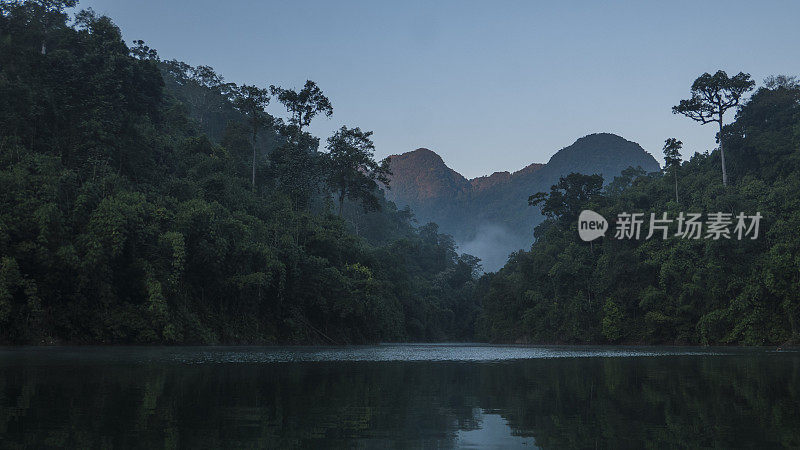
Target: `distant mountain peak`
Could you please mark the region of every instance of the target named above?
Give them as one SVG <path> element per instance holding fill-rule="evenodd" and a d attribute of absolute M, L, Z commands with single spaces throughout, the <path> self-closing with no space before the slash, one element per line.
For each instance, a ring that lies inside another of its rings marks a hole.
<path fill-rule="evenodd" d="M 389 157 L 393 160 L 402 160 L 411 159 L 422 160 L 432 162 L 436 162 L 444 164 L 444 162 L 440 155 L 435 152 L 431 150 L 426 148 L 421 147 L 411 151 L 407 152 L 397 155 L 392 155 Z"/>
<path fill-rule="evenodd" d="M 571 171 L 588 174 L 597 173 L 603 175 L 605 183 L 610 182 L 621 170 L 630 166 L 635 167 L 639 166 L 648 171 L 656 171 L 660 169 L 658 161 L 638 144 L 611 133 L 594 133 L 579 138 L 573 144 L 558 151 L 548 161 L 547 166 L 564 175 Z"/>
<path fill-rule="evenodd" d="M 419 148 L 413 151 L 390 156 L 392 176 L 390 185 L 392 189 L 386 194 L 390 199 L 404 201 L 413 208 L 426 199 L 448 197 L 456 193 L 469 189 L 469 182 L 461 175 L 448 167 L 438 154 L 426 148 Z M 402 207 L 406 205 L 397 205 Z"/>
<path fill-rule="evenodd" d="M 583 141 L 592 141 L 605 140 L 603 139 L 631 142 L 620 136 L 613 133 L 603 132 L 596 133 L 591 133 L 577 139 L 576 142 Z"/>
<path fill-rule="evenodd" d="M 531 173 L 536 171 L 544 167 L 546 165 L 543 163 L 532 163 L 527 166 L 517 171 L 512 173 L 512 176 L 521 175 Z"/>
<path fill-rule="evenodd" d="M 576 172 L 584 173 L 593 169 L 598 173 L 604 174 L 605 182 L 611 181 L 610 174 L 616 175 L 619 171 L 613 170 L 599 170 L 603 169 L 612 169 L 627 161 L 632 167 L 640 166 L 644 169 L 654 171 L 660 168 L 658 161 L 638 144 L 612 133 L 601 132 L 587 135 L 577 139 L 574 143 L 556 152 L 548 161 L 548 165 L 573 165 Z M 613 152 L 608 151 L 613 148 Z"/>
<path fill-rule="evenodd" d="M 477 177 L 469 180 L 471 185 L 473 189 L 477 190 L 481 190 L 493 187 L 499 184 L 508 182 L 510 180 L 512 175 L 507 171 L 500 172 L 495 172 L 490 175 L 486 176 Z"/>
<path fill-rule="evenodd" d="M 537 208 L 528 207 L 528 196 L 540 191 L 548 191 L 559 178 L 572 172 L 588 174 L 602 173 L 606 184 L 628 166 L 639 166 L 648 171 L 660 170 L 658 162 L 638 144 L 611 133 L 595 133 L 577 139 L 574 143 L 556 152 L 546 164 L 534 163 L 514 172 L 501 171 L 469 180 L 447 166 L 438 154 L 428 148 L 420 148 L 403 154 L 390 156 L 393 175 L 386 196 L 400 208 L 410 206 L 420 223 L 437 222 L 443 232 L 453 235 L 462 250 L 482 258 L 486 269 L 493 270 L 501 266 L 511 251 L 529 247 L 533 240 L 533 228 L 542 218 Z"/>

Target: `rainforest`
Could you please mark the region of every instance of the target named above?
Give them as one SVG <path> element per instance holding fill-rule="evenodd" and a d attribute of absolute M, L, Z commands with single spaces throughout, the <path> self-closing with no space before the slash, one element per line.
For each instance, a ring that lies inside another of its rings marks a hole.
<path fill-rule="evenodd" d="M 543 222 L 528 231 L 535 239 L 533 246 L 510 254 L 503 268 L 485 272 L 478 257 L 460 252 L 453 238 L 435 223 L 418 223 L 413 210 L 386 199 L 393 186 L 391 159 L 377 160 L 372 132 L 350 123 L 329 136 L 312 136 L 308 125 L 336 113 L 336 102 L 310 79 L 300 88 L 229 83 L 211 67 L 164 59 L 144 41 L 125 42 L 113 20 L 87 9 L 70 16 L 74 1 L 3 2 L 0 8 L 0 341 L 7 344 L 342 344 L 412 341 L 482 341 L 503 343 L 781 345 L 800 341 L 800 85 L 793 76 L 777 75 L 756 83 L 745 73 L 729 77 L 722 71 L 694 83 L 738 82 L 742 90 L 716 140 L 681 162 L 680 153 L 655 172 L 632 166 L 616 176 L 589 183 L 567 174 L 549 190 L 525 193 L 522 207 L 541 210 Z M 607 236 L 590 244 L 577 238 L 577 213 L 587 208 L 609 217 L 619 212 L 761 212 L 761 236 L 754 240 L 667 240 L 623 241 Z M 281 117 L 266 112 L 269 102 L 286 110 Z M 675 98 L 676 114 L 692 107 Z M 523 205 L 529 194 L 541 200 L 532 206 Z"/>

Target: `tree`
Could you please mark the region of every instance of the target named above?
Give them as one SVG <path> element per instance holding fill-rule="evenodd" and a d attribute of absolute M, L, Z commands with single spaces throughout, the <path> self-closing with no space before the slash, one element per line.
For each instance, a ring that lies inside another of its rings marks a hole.
<path fill-rule="evenodd" d="M 270 173 L 278 182 L 281 188 L 291 199 L 294 210 L 298 211 L 309 206 L 310 201 L 321 186 L 325 174 L 323 169 L 325 165 L 323 155 L 317 152 L 319 140 L 308 133 L 299 134 L 295 133 L 288 136 L 274 148 L 270 154 Z M 280 128 L 285 131 L 284 127 Z"/>
<path fill-rule="evenodd" d="M 341 219 L 310 205 L 328 204 L 329 191 L 319 192 L 328 176 L 328 154 L 317 151 L 319 140 L 306 131 L 310 115 L 302 112 L 297 126 L 284 127 L 263 110 L 269 99 L 264 89 L 227 84 L 209 67 L 159 60 L 156 51 L 138 40 L 129 48 L 111 19 L 86 10 L 69 25 L 66 13 L 52 19 L 45 57 L 39 54 L 43 36 L 39 12 L 41 1 L 0 0 L 0 344 L 46 342 L 146 343 L 321 342 L 353 343 L 421 339 L 465 339 L 470 335 L 479 305 L 472 294 L 476 260 L 456 257 L 453 239 L 414 228 L 409 211 L 399 211 L 374 188 L 380 212 L 361 215 L 369 227 L 363 238 L 351 233 Z M 264 172 L 275 172 L 273 188 L 260 193 L 247 182 L 250 144 L 259 144 L 253 159 L 264 158 L 264 141 L 269 141 L 271 162 Z M 355 175 L 382 172 L 367 160 Z M 209 133 L 226 128 L 224 143 Z M 367 150 L 373 149 L 367 133 L 363 133 Z M 358 190 L 371 182 L 362 178 Z"/>
<path fill-rule="evenodd" d="M 603 307 L 603 317 L 601 321 L 601 331 L 604 337 L 610 342 L 618 342 L 622 337 L 623 320 L 624 318 L 621 309 L 612 299 L 607 299 Z"/>
<path fill-rule="evenodd" d="M 778 75 L 771 75 L 764 79 L 764 85 L 767 89 L 774 90 L 779 88 L 790 89 L 795 89 L 800 87 L 800 80 L 798 80 L 796 76 Z"/>
<path fill-rule="evenodd" d="M 317 114 L 321 113 L 329 117 L 333 112 L 332 106 L 328 98 L 323 94 L 321 89 L 312 80 L 307 80 L 302 90 L 298 92 L 290 89 L 284 89 L 273 85 L 270 88 L 271 93 L 283 104 L 291 115 L 289 123 L 297 127 L 297 131 L 301 132 L 303 127 L 310 125 L 311 121 Z"/>
<path fill-rule="evenodd" d="M 590 198 L 599 193 L 603 185 L 603 179 L 601 175 L 586 175 L 578 173 L 571 173 L 565 177 L 561 177 L 558 183 L 552 186 L 549 194 L 541 192 L 529 196 L 529 206 L 536 206 L 541 205 L 541 210 L 544 215 L 553 218 L 565 218 L 569 220 L 575 219 Z"/>
<path fill-rule="evenodd" d="M 194 89 L 187 89 L 187 100 L 196 112 L 198 121 L 203 129 L 208 129 L 208 124 L 211 114 L 223 110 L 229 89 L 236 85 L 230 84 L 225 84 L 223 77 L 215 72 L 213 67 L 203 65 L 195 67 L 190 67 L 188 73 L 190 77 L 187 81 L 187 85 L 194 87 Z"/>
<path fill-rule="evenodd" d="M 64 24 L 66 16 L 64 12 L 65 9 L 75 7 L 78 0 L 36 0 L 28 3 L 31 8 L 35 19 L 39 21 L 39 25 L 41 28 L 41 54 L 46 56 L 47 50 L 47 42 L 48 36 L 53 29 Z"/>
<path fill-rule="evenodd" d="M 143 40 L 135 40 L 133 42 L 134 46 L 132 47 L 130 52 L 132 56 L 138 59 L 143 60 L 153 60 L 158 61 L 159 59 L 158 54 L 156 50 L 147 46 Z"/>
<path fill-rule="evenodd" d="M 798 154 L 797 129 L 788 128 L 785 124 L 794 123 L 800 115 L 800 83 L 793 81 L 792 77 L 781 76 L 764 79 L 765 86 L 758 89 L 747 101 L 747 105 L 738 111 L 734 122 L 726 126 L 725 136 L 728 160 L 736 162 L 733 169 L 740 174 L 750 173 L 763 179 L 772 179 L 780 175 L 786 176 L 797 169 L 796 159 Z"/>
<path fill-rule="evenodd" d="M 255 187 L 256 158 L 257 154 L 256 145 L 257 135 L 260 129 L 271 122 L 270 117 L 264 110 L 269 103 L 270 99 L 268 90 L 249 85 L 242 85 L 234 90 L 234 105 L 247 119 L 248 124 L 251 128 L 252 132 L 252 145 L 253 149 L 252 170 L 252 186 Z"/>
<path fill-rule="evenodd" d="M 725 159 L 722 130 L 724 113 L 729 109 L 739 106 L 743 94 L 753 89 L 755 82 L 751 80 L 750 75 L 742 72 L 730 78 L 725 71 L 719 70 L 713 75 L 705 73 L 696 79 L 692 85 L 690 98 L 683 100 L 676 106 L 672 108 L 673 114 L 682 114 L 702 124 L 717 122 L 719 127 L 718 139 L 720 152 L 723 180 L 723 185 L 727 185 L 728 180 Z"/>
<path fill-rule="evenodd" d="M 328 139 L 327 145 L 329 161 L 328 185 L 338 192 L 339 214 L 341 216 L 345 198 L 361 201 L 364 210 L 375 210 L 380 208 L 379 198 L 374 194 L 379 182 L 388 187 L 388 176 L 391 175 L 388 158 L 378 162 L 373 159 L 374 145 L 370 138 L 372 132 L 361 131 L 358 127 L 350 129 L 344 126 Z"/>
<path fill-rule="evenodd" d="M 680 166 L 681 162 L 681 157 L 680 150 L 682 147 L 682 142 L 674 138 L 669 138 L 665 140 L 665 144 L 663 150 L 665 161 L 665 171 L 672 170 L 674 174 L 675 184 L 675 195 L 676 203 L 679 203 L 678 194 L 678 189 L 677 170 Z"/>

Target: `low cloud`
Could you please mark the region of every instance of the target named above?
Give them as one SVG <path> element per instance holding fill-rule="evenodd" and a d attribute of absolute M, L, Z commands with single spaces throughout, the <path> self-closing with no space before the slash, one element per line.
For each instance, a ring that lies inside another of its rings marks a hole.
<path fill-rule="evenodd" d="M 483 224 L 479 226 L 474 238 L 467 241 L 458 243 L 459 252 L 473 255 L 479 257 L 484 271 L 489 272 L 493 272 L 498 270 L 507 262 L 509 254 L 520 249 L 528 249 L 533 241 L 533 237 L 528 241 L 518 235 L 509 232 L 507 228 L 503 226 L 494 224 Z"/>

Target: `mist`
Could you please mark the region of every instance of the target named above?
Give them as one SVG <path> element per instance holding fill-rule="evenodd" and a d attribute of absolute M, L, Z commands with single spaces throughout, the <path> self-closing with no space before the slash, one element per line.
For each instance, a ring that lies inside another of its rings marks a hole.
<path fill-rule="evenodd" d="M 509 254 L 520 249 L 528 249 L 532 243 L 533 239 L 532 234 L 528 241 L 519 235 L 511 232 L 507 227 L 495 224 L 480 224 L 473 239 L 463 242 L 458 243 L 460 253 L 466 253 L 480 258 L 482 267 L 485 272 L 493 272 L 498 270 L 507 262 Z"/>

